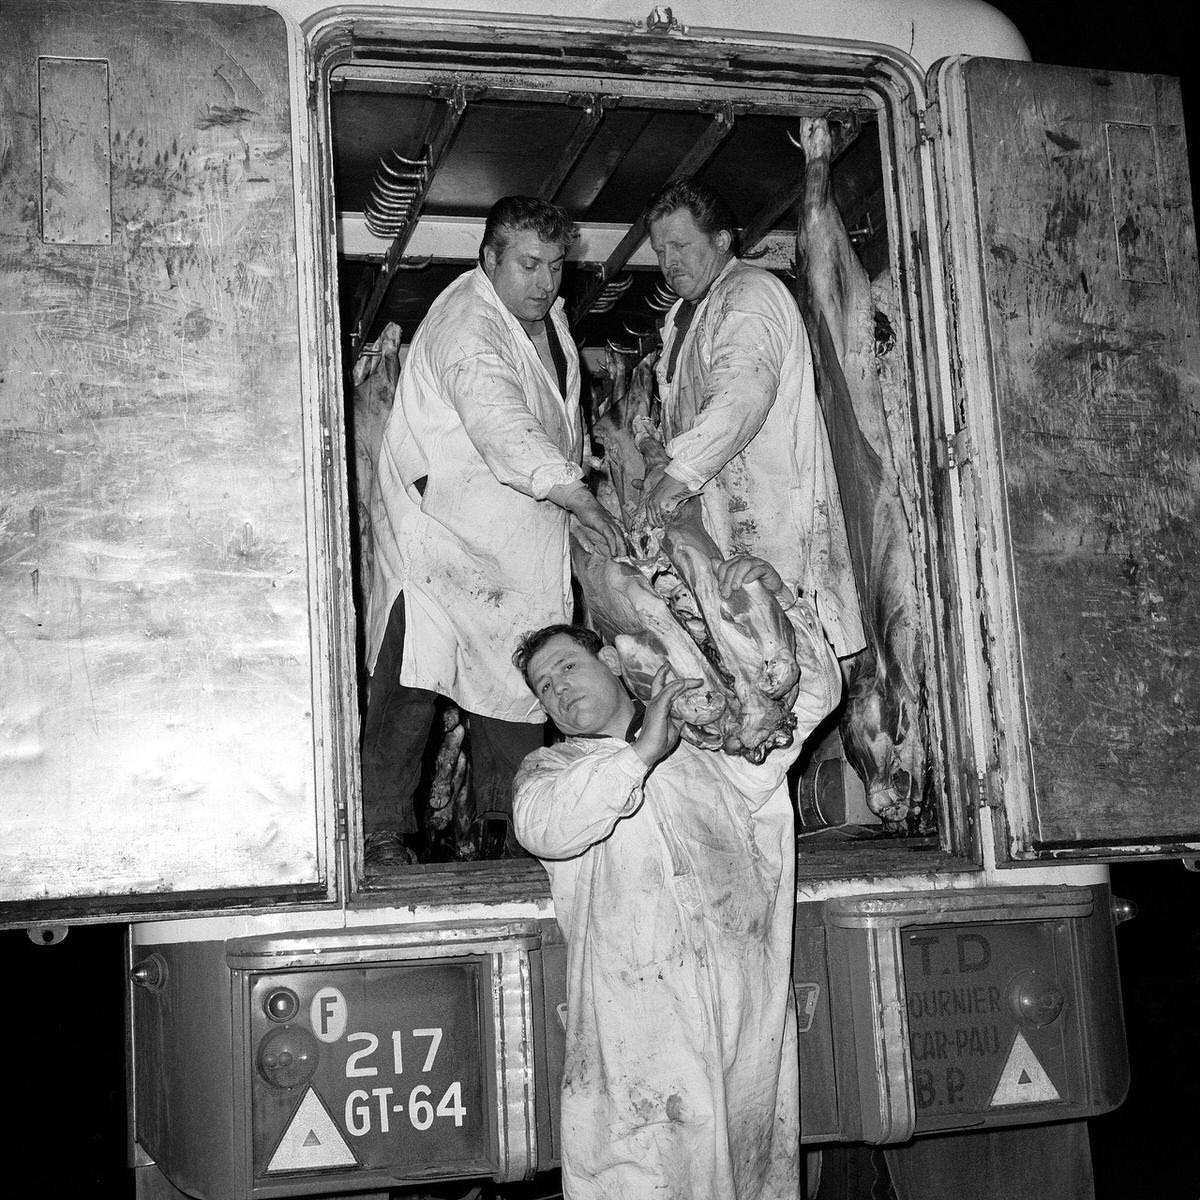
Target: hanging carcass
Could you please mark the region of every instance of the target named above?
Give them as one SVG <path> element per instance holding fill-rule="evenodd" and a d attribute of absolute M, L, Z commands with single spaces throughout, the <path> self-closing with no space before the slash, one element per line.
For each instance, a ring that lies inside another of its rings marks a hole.
<path fill-rule="evenodd" d="M 854 250 L 832 195 L 830 128 L 826 119 L 802 119 L 799 144 L 805 155 L 805 185 L 797 239 L 797 292 L 812 344 L 819 392 L 837 471 L 869 645 L 853 666 L 841 729 L 847 756 L 866 784 L 868 806 L 891 827 L 926 828 L 932 816 L 923 806 L 926 763 L 922 649 L 918 621 L 919 598 L 913 540 L 915 507 L 901 418 L 882 393 L 876 350 L 879 324 L 871 283 Z"/>
<path fill-rule="evenodd" d="M 654 411 L 654 364 L 658 351 L 654 348 L 646 352 L 622 347 L 610 342 L 606 349 L 603 375 L 598 388 L 591 433 L 593 441 L 605 456 L 597 494 L 602 504 L 619 517 L 626 531 L 633 529 L 635 509 L 640 498 L 640 484 L 646 472 L 645 453 L 657 444 L 657 427 Z"/>
<path fill-rule="evenodd" d="M 373 558 L 370 506 L 377 459 L 385 425 L 392 408 L 400 369 L 399 354 L 402 330 L 394 323 L 388 323 L 377 340 L 364 347 L 353 366 L 353 397 L 350 432 L 353 446 L 356 501 L 356 531 L 360 558 L 359 581 L 360 593 L 363 598 L 370 593 Z"/>
<path fill-rule="evenodd" d="M 424 809 L 424 827 L 430 858 L 434 861 L 475 858 L 477 847 L 472 828 L 473 823 L 469 805 L 469 767 L 465 747 L 466 727 L 459 708 L 451 702 L 439 703 L 437 745 L 428 797 Z"/>

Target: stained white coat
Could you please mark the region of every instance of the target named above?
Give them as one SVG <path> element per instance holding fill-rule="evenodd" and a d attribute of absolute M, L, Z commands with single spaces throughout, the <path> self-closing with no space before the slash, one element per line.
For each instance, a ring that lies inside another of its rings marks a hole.
<path fill-rule="evenodd" d="M 665 376 L 677 336 L 674 323 L 678 304 L 667 315 L 663 350 L 656 367 L 663 410 L 663 434 L 670 460 L 666 473 L 701 494 L 705 527 L 723 553 L 745 552 L 769 560 L 789 587 L 814 601 L 827 635 L 839 658 L 862 650 L 865 642 L 841 504 L 825 426 L 818 404 L 808 340 L 795 302 L 784 285 L 768 272 L 734 258 L 722 270 L 698 306 L 681 345 L 672 381 Z"/>
<path fill-rule="evenodd" d="M 568 946 L 566 1052 L 561 1098 L 563 1195 L 569 1200 L 796 1200 L 800 1193 L 799 1072 L 791 967 L 795 858 L 792 808 L 784 776 L 806 737 L 838 700 L 841 674 L 810 608 L 802 601 L 789 612 L 798 636 L 809 640 L 817 666 L 803 675 L 796 703 L 796 741 L 758 765 L 683 743 L 648 774 L 632 746 L 617 738 L 577 737 L 529 756 L 516 780 L 514 810 L 517 835 L 548 869 L 557 918 Z"/>
<path fill-rule="evenodd" d="M 468 712 L 510 721 L 540 721 L 544 718 L 510 659 L 521 632 L 567 620 L 571 607 L 567 512 L 545 498 L 552 487 L 580 480 L 583 442 L 578 357 L 559 300 L 550 313 L 567 361 L 566 399 L 517 319 L 506 308 L 480 267 L 460 277 L 438 297 L 412 340 L 380 451 L 372 512 L 376 567 L 367 615 L 368 667 L 373 669 L 393 601 L 403 590 L 406 626 L 401 682 L 447 695 Z M 412 485 L 427 476 L 423 497 Z"/>

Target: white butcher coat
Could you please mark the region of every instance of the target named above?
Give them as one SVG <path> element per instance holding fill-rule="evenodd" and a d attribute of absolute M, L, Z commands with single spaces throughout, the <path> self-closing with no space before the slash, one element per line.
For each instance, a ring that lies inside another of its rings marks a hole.
<path fill-rule="evenodd" d="M 571 605 L 567 512 L 544 498 L 553 486 L 580 480 L 583 443 L 578 355 L 559 300 L 550 312 L 567 364 L 566 400 L 519 322 L 506 308 L 480 266 L 443 290 L 416 332 L 407 355 L 380 450 L 372 508 L 376 561 L 367 613 L 367 665 L 373 670 L 393 602 L 403 590 L 406 626 L 400 682 L 444 694 L 470 713 L 511 721 L 539 722 L 545 718 L 510 659 L 522 632 L 569 620 Z M 423 498 L 411 485 L 422 476 L 428 476 Z"/>
<path fill-rule="evenodd" d="M 799 1067 L 791 966 L 795 889 L 793 812 L 784 775 L 806 737 L 837 702 L 842 684 L 837 663 L 807 602 L 801 601 L 788 613 L 824 668 L 805 672 L 794 709 L 798 722 L 793 746 L 772 751 L 760 766 L 684 742 L 648 774 L 632 746 L 617 738 L 575 737 L 527 757 L 514 785 L 515 828 L 520 841 L 544 862 L 568 951 L 566 1052 L 561 1096 L 562 1170 L 565 1200 L 798 1200 L 802 1158 L 799 1140 Z"/>
<path fill-rule="evenodd" d="M 694 491 L 701 489 L 704 525 L 723 553 L 745 552 L 769 560 L 789 587 L 811 598 L 839 658 L 862 650 L 865 641 L 841 503 L 826 430 L 817 397 L 808 340 L 796 302 L 784 285 L 767 271 L 732 258 L 697 307 L 680 349 L 672 382 L 665 375 L 676 336 L 674 321 L 680 304 L 671 309 L 664 330 L 664 345 L 656 367 L 663 412 L 663 437 L 671 460 L 665 471 Z"/>

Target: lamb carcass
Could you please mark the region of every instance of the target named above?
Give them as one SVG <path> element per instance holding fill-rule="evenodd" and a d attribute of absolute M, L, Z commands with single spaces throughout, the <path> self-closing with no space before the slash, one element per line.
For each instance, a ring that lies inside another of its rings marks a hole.
<path fill-rule="evenodd" d="M 465 749 L 466 729 L 460 710 L 448 701 L 439 713 L 440 732 L 428 797 L 424 809 L 426 831 L 431 861 L 439 861 L 449 858 L 462 860 L 475 857 L 476 847 L 472 833 L 473 815 L 470 810 L 469 795 L 469 766 Z"/>
<path fill-rule="evenodd" d="M 685 501 L 663 531 L 661 547 L 695 602 L 718 661 L 723 667 L 737 704 L 727 704 L 727 719 L 720 725 L 725 752 L 758 757 L 759 748 L 790 743 L 793 724 L 790 712 L 801 669 L 796 657 L 796 639 L 791 626 L 773 595 L 759 581 L 751 581 L 726 598 L 719 593 L 716 571 L 724 557 L 702 527 L 699 500 Z"/>
<path fill-rule="evenodd" d="M 926 763 L 922 649 L 919 635 L 917 574 L 912 542 L 915 511 L 907 454 L 896 452 L 904 443 L 900 415 L 884 401 L 876 355 L 876 311 L 870 280 L 856 256 L 831 193 L 831 135 L 825 119 L 805 119 L 800 121 L 800 144 L 806 155 L 805 188 L 797 239 L 797 298 L 811 337 L 819 392 L 841 490 L 851 552 L 864 613 L 869 648 L 853 666 L 842 733 L 847 755 L 866 784 L 868 806 L 890 826 L 912 825 L 930 814 L 922 812 Z"/>
<path fill-rule="evenodd" d="M 774 746 L 791 743 L 795 722 L 791 713 L 800 674 L 794 630 L 772 593 L 754 580 L 727 598 L 720 595 L 716 571 L 723 557 L 703 528 L 697 499 L 682 504 L 664 531 L 632 525 L 646 467 L 639 443 L 654 437 L 651 419 L 652 354 L 634 368 L 624 392 L 620 391 L 621 371 L 609 366 L 610 393 L 593 426 L 593 438 L 604 447 L 609 484 L 597 494 L 622 523 L 632 553 L 615 559 L 592 553 L 576 542 L 573 546 L 573 563 L 591 622 L 617 649 L 626 681 L 639 699 L 649 699 L 653 678 L 666 662 L 676 677 L 701 678 L 702 686 L 678 698 L 674 712 L 685 722 L 683 736 L 695 744 L 761 761 Z"/>
<path fill-rule="evenodd" d="M 640 485 L 647 470 L 642 450 L 646 438 L 653 438 L 654 368 L 657 349 L 640 356 L 609 344 L 606 350 L 604 382 L 591 430 L 593 439 L 604 451 L 604 468 L 597 494 L 601 502 L 620 518 L 626 530 L 632 530 L 634 511 L 640 498 Z"/>
<path fill-rule="evenodd" d="M 384 428 L 392 408 L 400 370 L 399 355 L 401 328 L 394 323 L 388 323 L 377 340 L 363 348 L 353 367 L 353 392 L 351 440 L 353 444 L 358 544 L 360 557 L 359 582 L 362 597 L 370 594 L 373 559 L 370 502 L 377 461 Z"/>

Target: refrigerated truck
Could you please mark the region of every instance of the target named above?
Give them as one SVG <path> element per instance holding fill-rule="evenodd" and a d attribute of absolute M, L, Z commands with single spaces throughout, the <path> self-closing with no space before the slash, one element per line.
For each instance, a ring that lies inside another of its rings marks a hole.
<path fill-rule="evenodd" d="M 805 1148 L 888 1147 L 898 1188 L 929 1186 L 999 1131 L 1048 1130 L 1054 1147 L 1121 1102 L 1128 1080 L 1113 931 L 1126 910 L 1109 892 L 1108 862 L 1200 853 L 1198 621 L 1197 253 L 1178 84 L 1169 78 L 1035 65 L 1009 21 L 974 0 L 798 0 L 550 5 L 541 0 L 478 0 L 468 9 L 426 4 L 192 3 L 187 0 L 7 0 L 0 14 L 0 388 L 2 655 L 0 918 L 52 943 L 74 922 L 127 922 L 130 1149 L 138 1195 L 225 1199 L 381 1192 L 431 1181 L 528 1179 L 558 1163 L 565 955 L 541 866 L 532 860 L 424 864 L 380 874 L 365 867 L 358 769 L 361 559 L 354 514 L 352 368 L 390 318 L 408 341 L 432 295 L 476 259 L 482 215 L 503 191 L 543 194 L 581 223 L 564 290 L 590 363 L 618 328 L 641 335 L 626 294 L 651 298 L 657 278 L 639 220 L 647 185 L 689 168 L 753 208 L 757 261 L 783 275 L 794 269 L 794 215 L 804 160 L 784 137 L 803 116 L 826 116 L 842 133 L 834 196 L 890 324 L 886 363 L 911 481 L 927 767 L 916 821 L 889 829 L 865 813 L 808 813 L 798 845 L 795 981 L 801 1017 Z M 1060 1152 L 1064 1194 L 1089 1194 L 1089 1169 Z"/>

